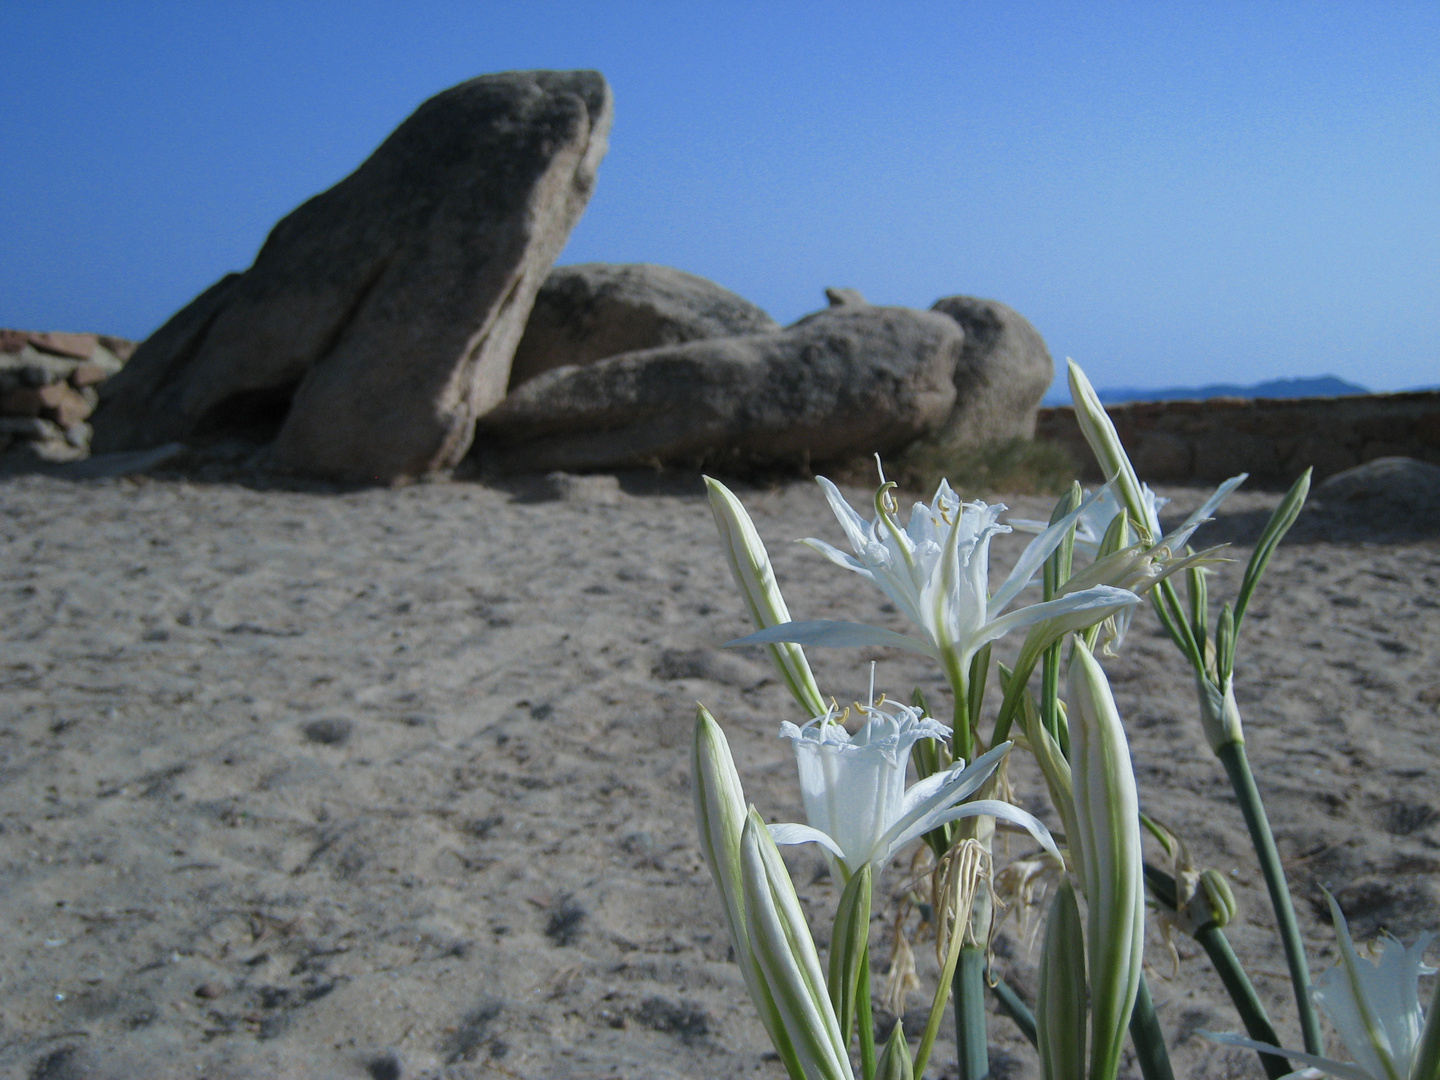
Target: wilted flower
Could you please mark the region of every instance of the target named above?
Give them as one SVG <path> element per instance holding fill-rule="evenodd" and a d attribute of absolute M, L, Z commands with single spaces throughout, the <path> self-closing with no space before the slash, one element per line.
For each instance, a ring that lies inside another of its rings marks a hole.
<path fill-rule="evenodd" d="M 1356 1063 L 1352 1064 L 1261 1043 L 1238 1035 L 1201 1032 L 1208 1038 L 1223 1043 L 1277 1054 L 1308 1065 L 1340 1080 L 1431 1080 L 1439 1062 L 1416 1060 L 1424 1019 L 1418 996 L 1418 977 L 1425 969 L 1421 958 L 1433 935 L 1424 935 L 1409 949 L 1391 936 L 1383 940 L 1379 962 L 1362 959 L 1356 951 L 1344 916 L 1333 897 L 1327 893 L 1342 960 L 1311 989 L 1312 997 L 1332 1023 Z"/>
<path fill-rule="evenodd" d="M 906 768 L 912 747 L 919 739 L 948 737 L 950 729 L 909 706 L 883 701 L 874 706 L 856 706 L 868 721 L 852 736 L 831 710 L 800 727 L 786 722 L 779 733 L 793 742 L 808 825 L 782 824 L 769 827 L 778 844 L 816 842 L 840 860 L 846 878 L 868 863 L 880 868 L 904 845 L 940 825 L 964 817 L 985 815 L 1008 819 L 1027 829 L 1048 851 L 1056 850 L 1047 828 L 1027 812 L 1000 800 L 978 800 L 957 806 L 986 781 L 1012 745 L 1004 742 L 968 765 L 962 759 L 906 789 Z"/>

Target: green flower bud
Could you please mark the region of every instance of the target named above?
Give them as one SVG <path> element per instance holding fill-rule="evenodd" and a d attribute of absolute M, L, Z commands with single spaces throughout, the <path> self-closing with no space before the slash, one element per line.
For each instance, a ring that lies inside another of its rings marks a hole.
<path fill-rule="evenodd" d="M 875 1080 L 914 1080 L 913 1064 L 901 1021 L 897 1020 L 891 1034 L 884 1047 L 876 1069 Z"/>
<path fill-rule="evenodd" d="M 1238 912 L 1238 905 L 1227 879 L 1217 870 L 1207 868 L 1200 873 L 1196 889 L 1188 904 L 1187 913 L 1194 927 L 1198 929 L 1211 924 L 1222 929 L 1230 923 Z"/>
<path fill-rule="evenodd" d="M 733 577 L 741 593 L 752 621 L 759 631 L 790 622 L 789 612 L 778 586 L 767 551 L 750 517 L 736 496 L 718 481 L 705 476 L 711 509 L 724 546 Z M 768 643 L 767 650 L 778 672 L 807 717 L 824 714 L 826 707 L 802 648 L 798 643 Z"/>

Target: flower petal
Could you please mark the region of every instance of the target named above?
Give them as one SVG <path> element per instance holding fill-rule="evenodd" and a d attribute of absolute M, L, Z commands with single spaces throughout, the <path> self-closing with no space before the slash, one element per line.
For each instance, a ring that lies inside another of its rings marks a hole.
<path fill-rule="evenodd" d="M 1108 484 L 1087 497 L 1076 509 L 1042 531 L 1027 545 L 1004 584 L 989 600 L 987 614 L 992 618 L 1005 608 L 1034 576 L 1044 562 L 1063 539 L 1066 532 L 1077 519 L 1094 504 L 1107 489 Z"/>
<path fill-rule="evenodd" d="M 816 480 L 822 488 L 829 504 L 856 553 L 861 555 L 872 540 L 870 523 L 850 506 L 834 483 L 824 477 L 817 476 Z"/>
<path fill-rule="evenodd" d="M 1338 1062 L 1331 1059 L 1275 1046 L 1232 1033 L 1217 1033 L 1201 1030 L 1199 1034 L 1208 1039 L 1227 1045 L 1269 1053 L 1288 1058 L 1293 1062 L 1298 1061 L 1319 1069 L 1323 1072 L 1340 1080 L 1376 1080 L 1372 1075 L 1356 1065 Z"/>
<path fill-rule="evenodd" d="M 1140 598 L 1130 591 L 1109 586 L 1097 586 L 1093 588 L 1022 608 L 993 620 L 983 628 L 977 646 L 996 639 L 1012 630 L 1052 619 L 1061 620 L 1066 628 L 1062 633 L 1092 625 L 1125 607 L 1140 603 Z"/>
<path fill-rule="evenodd" d="M 873 581 L 874 575 L 870 568 L 857 558 L 836 548 L 825 541 L 813 538 L 806 538 L 798 542 L 816 551 L 833 563 L 857 573 Z"/>
<path fill-rule="evenodd" d="M 1196 511 L 1192 513 L 1178 529 L 1166 536 L 1162 542 L 1173 551 L 1179 551 L 1199 526 L 1211 519 L 1213 513 L 1230 494 L 1248 478 L 1249 473 L 1242 473 L 1225 481 L 1216 490 Z"/>
<path fill-rule="evenodd" d="M 807 645 L 846 647 L 872 646 L 876 645 L 898 648 L 934 657 L 934 651 L 929 645 L 914 638 L 891 631 L 856 623 L 826 620 L 791 622 L 768 628 L 724 644 L 726 648 L 780 642 L 791 642 Z"/>
<path fill-rule="evenodd" d="M 926 815 L 914 823 L 891 842 L 885 856 L 886 860 L 909 842 L 939 826 L 964 817 L 987 816 L 1008 820 L 1025 828 L 1040 845 L 1058 860 L 1061 856 L 1047 827 L 1031 814 L 1009 803 L 998 800 L 976 800 Z"/>
<path fill-rule="evenodd" d="M 843 861 L 845 854 L 839 845 L 826 833 L 810 826 L 796 823 L 783 823 L 768 825 L 770 834 L 775 843 L 781 845 L 791 845 L 814 842 L 822 846 Z"/>

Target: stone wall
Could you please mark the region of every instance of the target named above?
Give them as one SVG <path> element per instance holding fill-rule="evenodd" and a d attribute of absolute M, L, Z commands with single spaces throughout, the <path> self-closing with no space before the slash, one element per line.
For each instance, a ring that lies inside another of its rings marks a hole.
<path fill-rule="evenodd" d="M 1312 465 L 1317 481 L 1356 465 L 1382 457 L 1403 456 L 1440 464 L 1440 391 L 1331 398 L 1293 399 L 1216 398 L 1200 401 L 1131 402 L 1107 408 L 1141 478 L 1151 482 L 1216 482 L 1243 471 L 1251 473 L 1251 484 L 1286 485 Z M 1100 478 L 1095 461 L 1081 435 L 1071 407 L 1040 409 L 1035 438 L 1060 443 L 1081 466 L 1085 478 Z"/>

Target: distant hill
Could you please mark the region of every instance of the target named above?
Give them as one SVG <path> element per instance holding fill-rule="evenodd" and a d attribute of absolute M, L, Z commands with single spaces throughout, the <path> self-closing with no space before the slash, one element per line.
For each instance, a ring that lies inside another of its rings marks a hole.
<path fill-rule="evenodd" d="M 1329 375 L 1319 377 L 1269 380 L 1249 386 L 1234 384 L 1215 384 L 1199 387 L 1149 389 L 1127 388 L 1096 389 L 1103 404 L 1118 404 L 1134 401 L 1199 400 L 1225 396 L 1248 398 L 1304 398 L 1345 396 L 1370 393 L 1367 388 Z M 1042 403 L 1047 406 L 1071 404 L 1068 391 L 1062 386 L 1047 393 Z"/>

